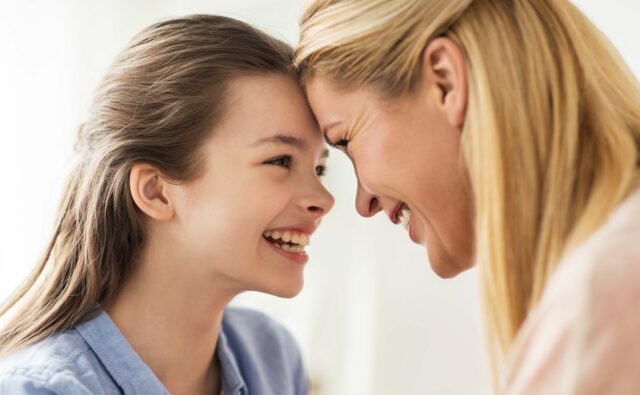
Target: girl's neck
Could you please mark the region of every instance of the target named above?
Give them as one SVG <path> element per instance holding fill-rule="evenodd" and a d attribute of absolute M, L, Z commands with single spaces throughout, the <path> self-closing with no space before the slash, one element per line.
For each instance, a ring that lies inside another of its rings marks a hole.
<path fill-rule="evenodd" d="M 184 266 L 170 254 L 154 254 L 146 250 L 135 264 L 135 268 L 123 285 L 115 299 L 104 307 L 107 312 L 136 352 L 172 394 L 220 393 L 220 373 L 216 350 L 224 308 L 235 295 L 229 291 L 216 293 L 216 289 L 225 289 L 212 284 L 212 279 L 193 276 L 184 273 Z"/>

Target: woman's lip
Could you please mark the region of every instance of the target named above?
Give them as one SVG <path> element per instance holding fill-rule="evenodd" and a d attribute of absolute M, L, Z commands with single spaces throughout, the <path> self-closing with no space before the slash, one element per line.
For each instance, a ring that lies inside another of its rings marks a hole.
<path fill-rule="evenodd" d="M 420 242 L 419 242 L 416 234 L 415 233 L 415 228 L 413 225 L 412 227 L 413 223 L 412 213 L 410 213 L 410 218 L 408 226 L 408 231 L 409 237 L 413 243 L 420 244 Z"/>
<path fill-rule="evenodd" d="M 276 246 L 272 243 L 263 238 L 263 241 L 269 245 L 275 252 L 283 256 L 296 263 L 304 265 L 309 259 L 309 255 L 305 252 L 301 253 L 292 253 L 284 250 Z"/>
<path fill-rule="evenodd" d="M 399 223 L 399 216 L 400 210 L 404 207 L 402 206 L 407 206 L 403 203 L 398 203 L 394 208 L 389 214 L 389 217 L 392 223 L 397 224 Z"/>

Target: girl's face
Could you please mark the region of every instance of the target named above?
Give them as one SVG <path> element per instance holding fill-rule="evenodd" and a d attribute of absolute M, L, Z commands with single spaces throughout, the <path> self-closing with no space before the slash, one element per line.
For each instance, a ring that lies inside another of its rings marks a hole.
<path fill-rule="evenodd" d="M 347 154 L 354 164 L 359 183 L 356 201 L 357 211 L 366 218 L 383 210 L 393 223 L 406 225 L 411 241 L 427 246 L 431 267 L 440 277 L 452 277 L 473 265 L 473 236 L 471 195 L 460 144 L 461 130 L 450 122 L 455 111 L 450 111 L 437 83 L 401 98 L 383 101 L 376 92 L 364 88 L 348 91 L 338 87 L 322 74 L 308 80 L 307 90 L 309 101 L 328 142 Z"/>
<path fill-rule="evenodd" d="M 176 248 L 184 248 L 183 255 L 189 256 L 188 269 L 198 276 L 210 276 L 223 280 L 215 282 L 217 286 L 227 286 L 231 292 L 253 290 L 285 297 L 295 296 L 303 287 L 303 271 L 308 258 L 304 249 L 324 216 L 333 206 L 334 198 L 321 184 L 327 153 L 323 138 L 309 109 L 302 91 L 295 80 L 288 76 L 275 74 L 240 77 L 231 82 L 223 120 L 214 129 L 211 137 L 202 148 L 206 158 L 206 168 L 202 177 L 181 187 L 176 206 L 176 228 L 173 233 L 178 242 Z"/>

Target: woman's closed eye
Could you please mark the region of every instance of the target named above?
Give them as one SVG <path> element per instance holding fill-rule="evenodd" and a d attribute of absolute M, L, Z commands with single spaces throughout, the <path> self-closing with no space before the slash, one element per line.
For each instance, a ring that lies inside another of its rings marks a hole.
<path fill-rule="evenodd" d="M 347 148 L 349 143 L 349 141 L 345 139 L 341 139 L 334 143 L 333 144 L 334 147 L 341 148 Z"/>
<path fill-rule="evenodd" d="M 347 149 L 349 142 L 349 140 L 342 138 L 344 139 L 339 139 L 334 142 L 329 139 L 327 135 L 324 136 L 324 137 L 327 144 L 332 147 L 336 148 L 343 151 Z"/>

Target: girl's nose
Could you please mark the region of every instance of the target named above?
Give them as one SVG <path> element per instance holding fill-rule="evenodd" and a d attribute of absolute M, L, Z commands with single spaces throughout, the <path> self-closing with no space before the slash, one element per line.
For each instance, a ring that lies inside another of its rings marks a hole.
<path fill-rule="evenodd" d="M 335 202 L 333 195 L 320 183 L 316 181 L 316 186 L 313 190 L 311 194 L 309 194 L 305 202 L 306 210 L 311 213 L 319 217 L 323 216 L 331 210 Z"/>

